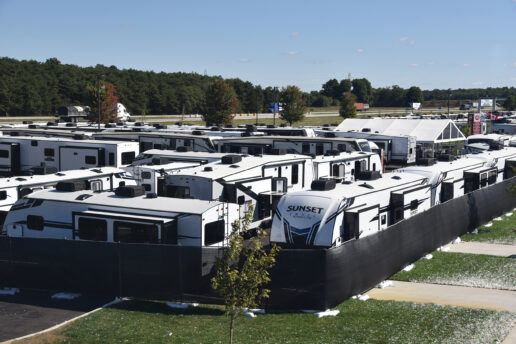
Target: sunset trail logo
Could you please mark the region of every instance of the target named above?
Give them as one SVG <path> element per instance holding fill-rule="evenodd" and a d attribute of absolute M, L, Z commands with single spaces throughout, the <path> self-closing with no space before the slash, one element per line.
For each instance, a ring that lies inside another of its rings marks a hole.
<path fill-rule="evenodd" d="M 324 208 L 319 207 L 307 206 L 302 206 L 298 205 L 298 206 L 289 205 L 287 208 L 287 212 L 303 212 L 320 214 L 323 209 Z"/>

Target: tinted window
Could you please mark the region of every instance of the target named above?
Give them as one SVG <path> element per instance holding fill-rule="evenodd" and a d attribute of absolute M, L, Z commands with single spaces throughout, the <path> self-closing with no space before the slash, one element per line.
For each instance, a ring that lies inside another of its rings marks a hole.
<path fill-rule="evenodd" d="M 108 165 L 110 166 L 114 166 L 115 164 L 115 157 L 114 153 L 110 152 L 108 156 Z"/>
<path fill-rule="evenodd" d="M 117 242 L 140 243 L 158 243 L 158 230 L 157 226 L 153 224 L 149 224 L 128 222 L 114 221 L 114 241 Z"/>
<path fill-rule="evenodd" d="M 416 210 L 418 207 L 419 203 L 417 199 L 416 200 L 412 200 L 410 203 L 410 210 Z"/>
<path fill-rule="evenodd" d="M 368 142 L 360 142 L 358 143 L 361 151 L 367 152 L 371 152 L 371 150 Z"/>
<path fill-rule="evenodd" d="M 135 157 L 135 152 L 125 152 L 121 154 L 122 164 L 123 165 L 128 165 L 132 163 L 134 161 Z"/>
<path fill-rule="evenodd" d="M 3 191 L 0 191 L 0 200 L 3 200 L 7 199 L 7 192 L 5 190 L 1 190 Z"/>
<path fill-rule="evenodd" d="M 27 226 L 29 229 L 36 230 L 43 230 L 44 228 L 44 220 L 42 216 L 30 215 L 28 215 L 27 218 Z"/>
<path fill-rule="evenodd" d="M 95 156 L 85 156 L 85 163 L 91 165 L 96 165 L 97 161 Z"/>
<path fill-rule="evenodd" d="M 107 224 L 105 220 L 89 218 L 79 218 L 78 223 L 78 235 L 80 239 L 84 240 L 103 241 L 107 241 Z"/>
<path fill-rule="evenodd" d="M 0 150 L 0 158 L 8 158 L 9 156 L 9 151 L 7 150 Z"/>
<path fill-rule="evenodd" d="M 292 166 L 291 175 L 292 173 L 291 179 L 291 183 L 294 184 L 298 184 L 299 180 L 299 165 L 294 165 Z"/>
<path fill-rule="evenodd" d="M 145 191 L 151 191 L 151 185 L 149 184 L 142 184 L 143 187 Z"/>
<path fill-rule="evenodd" d="M 54 149 L 50 148 L 45 148 L 44 151 L 44 155 L 47 156 L 55 156 L 55 152 Z"/>
<path fill-rule="evenodd" d="M 220 220 L 218 221 L 212 222 L 205 225 L 205 236 L 204 245 L 209 245 L 223 241 L 225 236 L 225 232 L 224 229 L 225 225 L 224 220 Z"/>
<path fill-rule="evenodd" d="M 31 146 L 38 146 L 38 141 L 34 140 L 31 141 Z"/>
<path fill-rule="evenodd" d="M 145 171 L 141 173 L 141 178 L 144 179 L 151 179 L 152 175 L 151 172 Z"/>

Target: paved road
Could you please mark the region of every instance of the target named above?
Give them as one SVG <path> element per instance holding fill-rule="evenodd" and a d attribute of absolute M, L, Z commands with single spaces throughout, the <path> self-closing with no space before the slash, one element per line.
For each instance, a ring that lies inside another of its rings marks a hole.
<path fill-rule="evenodd" d="M 501 290 L 477 288 L 434 284 L 393 281 L 393 286 L 382 289 L 374 289 L 368 292 L 369 297 L 380 300 L 405 301 L 419 303 L 430 303 L 471 308 L 491 309 L 492 310 L 516 312 L 516 291 Z"/>
<path fill-rule="evenodd" d="M 465 253 L 476 254 L 481 254 L 506 257 L 516 256 L 516 245 L 512 245 L 494 244 L 478 242 L 459 242 L 461 243 L 449 245 L 449 252 Z"/>
<path fill-rule="evenodd" d="M 24 290 L 15 296 L 0 296 L 0 342 L 19 337 L 43 330 L 92 310 L 101 306 L 112 300 L 112 297 L 98 296 L 82 296 L 75 300 L 70 301 L 64 300 L 55 300 L 51 298 L 52 293 L 37 291 L 28 291 Z"/>

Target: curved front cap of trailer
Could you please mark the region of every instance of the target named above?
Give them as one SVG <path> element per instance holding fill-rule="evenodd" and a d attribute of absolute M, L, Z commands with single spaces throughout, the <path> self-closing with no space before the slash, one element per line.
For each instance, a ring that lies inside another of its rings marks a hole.
<path fill-rule="evenodd" d="M 338 201 L 328 197 L 309 195 L 303 193 L 298 195 L 294 194 L 288 194 L 282 197 L 275 210 L 271 230 L 271 242 L 281 243 L 291 247 L 300 248 L 318 246 L 328 247 L 332 245 L 335 237 L 340 233 L 334 233 L 336 214 L 337 216 Z"/>

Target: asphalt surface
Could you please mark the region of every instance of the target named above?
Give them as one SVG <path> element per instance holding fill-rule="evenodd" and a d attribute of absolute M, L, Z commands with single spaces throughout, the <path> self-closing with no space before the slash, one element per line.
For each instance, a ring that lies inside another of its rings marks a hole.
<path fill-rule="evenodd" d="M 82 295 L 76 299 L 72 300 L 60 300 L 52 299 L 53 292 L 47 292 L 28 290 L 22 290 L 14 296 L 0 295 L 0 342 L 23 336 L 46 329 L 90 311 L 112 301 L 112 297 L 92 295 Z"/>
<path fill-rule="evenodd" d="M 516 257 L 516 245 L 495 244 L 479 242 L 459 242 L 461 243 L 449 245 L 449 252 L 479 254 L 498 256 L 505 257 Z"/>

